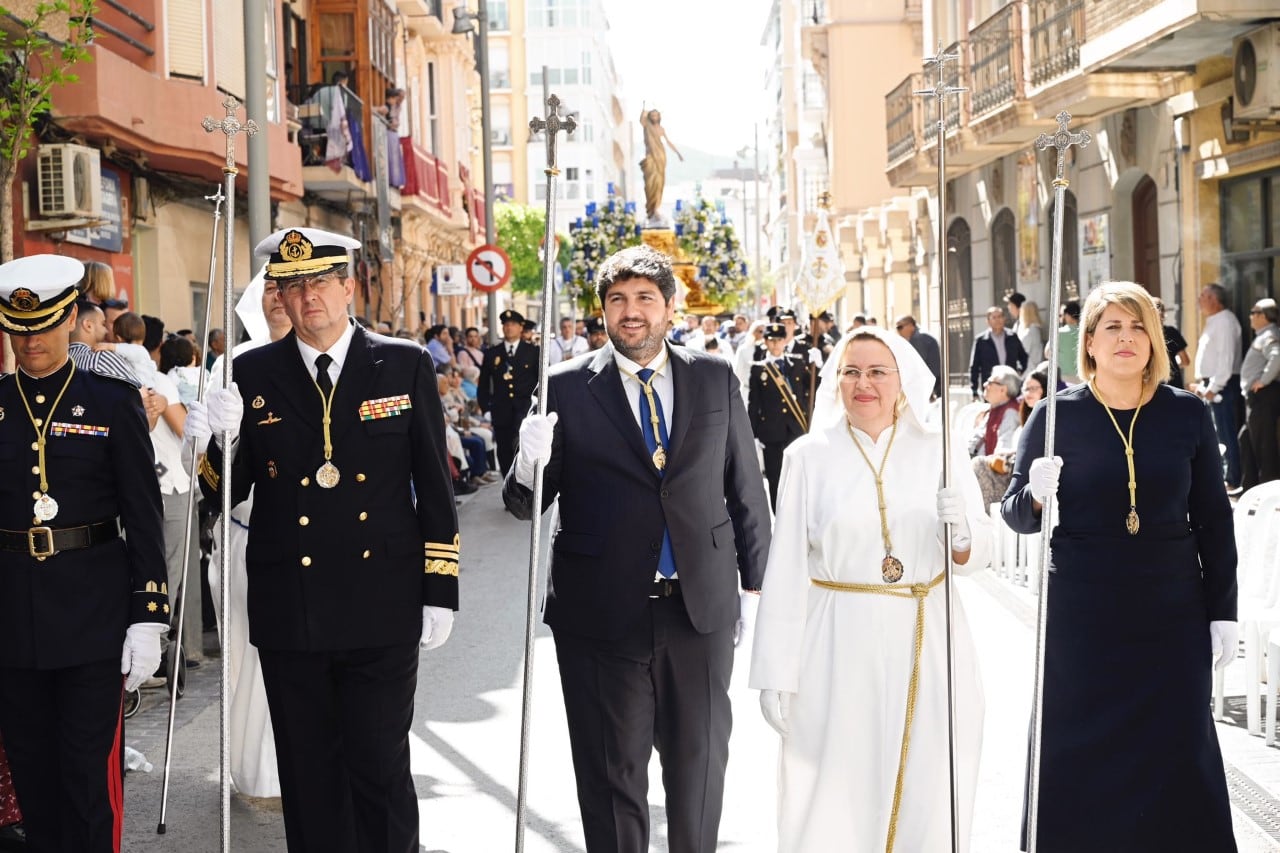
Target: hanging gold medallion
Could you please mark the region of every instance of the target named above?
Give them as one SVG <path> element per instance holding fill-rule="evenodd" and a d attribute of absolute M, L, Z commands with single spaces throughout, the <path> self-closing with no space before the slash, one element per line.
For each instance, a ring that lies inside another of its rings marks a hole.
<path fill-rule="evenodd" d="M 1126 519 L 1126 529 L 1130 535 L 1137 535 L 1139 531 L 1139 517 L 1135 509 L 1132 508 Z"/>
<path fill-rule="evenodd" d="M 883 580 L 887 583 L 895 583 L 901 580 L 904 574 L 904 567 L 901 561 L 891 555 L 886 555 L 881 564 L 882 574 Z"/>
<path fill-rule="evenodd" d="M 47 522 L 53 520 L 57 515 L 59 508 L 57 501 L 47 493 L 43 493 L 34 501 L 33 513 L 40 521 Z"/>
<path fill-rule="evenodd" d="M 339 483 L 340 477 L 340 473 L 337 467 L 327 460 L 316 472 L 316 481 L 319 486 L 326 489 L 333 488 Z"/>
<path fill-rule="evenodd" d="M 665 469 L 666 461 L 666 453 L 665 448 L 660 445 L 652 452 L 652 461 L 656 468 L 661 471 Z"/>

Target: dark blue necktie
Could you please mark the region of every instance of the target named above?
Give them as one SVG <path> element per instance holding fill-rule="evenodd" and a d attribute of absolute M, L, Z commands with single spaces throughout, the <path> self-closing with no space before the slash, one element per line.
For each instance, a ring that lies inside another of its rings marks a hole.
<path fill-rule="evenodd" d="M 645 368 L 638 371 L 637 376 L 649 391 L 642 389 L 640 396 L 640 417 L 642 432 L 646 447 L 651 455 L 661 446 L 669 453 L 669 439 L 661 402 L 650 383 L 654 373 L 653 369 Z M 664 527 L 658 570 L 665 577 L 671 577 L 677 572 L 668 531 Z M 649 401 L 651 393 L 657 417 L 657 433 L 655 434 L 652 409 Z M 660 469 L 660 474 L 665 475 L 665 469 Z"/>

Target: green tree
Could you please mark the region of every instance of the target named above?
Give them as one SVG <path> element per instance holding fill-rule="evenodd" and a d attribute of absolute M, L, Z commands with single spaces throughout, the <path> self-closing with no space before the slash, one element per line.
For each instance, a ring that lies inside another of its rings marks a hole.
<path fill-rule="evenodd" d="M 0 263 L 12 260 L 14 251 L 13 216 L 14 186 L 20 164 L 30 151 L 33 127 L 38 117 L 50 110 L 52 93 L 58 87 L 78 80 L 70 68 L 89 57 L 87 46 L 93 38 L 90 21 L 95 9 L 95 0 L 37 0 L 33 3 L 0 5 L 0 74 Z"/>
<path fill-rule="evenodd" d="M 494 219 L 497 243 L 510 257 L 512 268 L 511 286 L 515 292 L 534 294 L 541 293 L 543 270 L 541 245 L 545 237 L 545 213 L 542 209 L 518 203 L 504 202 L 494 206 Z M 557 235 L 559 246 L 559 261 L 563 266 L 568 260 L 568 240 L 562 235 Z"/>

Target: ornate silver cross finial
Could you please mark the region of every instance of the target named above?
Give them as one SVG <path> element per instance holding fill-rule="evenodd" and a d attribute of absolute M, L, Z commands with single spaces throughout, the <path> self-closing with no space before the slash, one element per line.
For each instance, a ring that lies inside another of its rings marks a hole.
<path fill-rule="evenodd" d="M 558 131 L 562 129 L 571 134 L 577 127 L 575 119 L 571 116 L 559 117 L 560 99 L 553 94 L 548 96 L 546 103 L 548 114 L 546 118 L 536 117 L 530 120 L 529 125 L 532 133 L 546 132 L 547 163 L 546 174 L 551 175 L 559 174 L 556 156 L 556 139 Z"/>
<path fill-rule="evenodd" d="M 1070 183 L 1065 177 L 1065 156 L 1068 149 L 1075 146 L 1086 147 L 1091 143 L 1092 136 L 1086 129 L 1074 134 L 1069 129 L 1071 115 L 1064 109 L 1056 117 L 1058 128 L 1055 134 L 1040 133 L 1035 142 L 1036 149 L 1043 150 L 1053 146 L 1057 151 L 1057 160 L 1055 178 L 1052 186 L 1066 188 Z"/>
<path fill-rule="evenodd" d="M 227 115 L 219 122 L 210 117 L 203 118 L 202 127 L 210 133 L 220 130 L 226 135 L 226 162 L 224 168 L 224 172 L 233 174 L 237 173 L 235 154 L 235 136 L 242 132 L 250 136 L 255 135 L 259 129 L 254 120 L 248 120 L 242 124 L 235 115 L 241 103 L 233 96 L 228 94 L 222 103 Z"/>
<path fill-rule="evenodd" d="M 936 68 L 936 79 L 933 88 L 914 91 L 915 95 L 935 98 L 937 102 L 939 124 L 944 122 L 945 118 L 942 106 L 942 99 L 950 95 L 957 94 L 967 91 L 966 87 L 952 86 L 946 82 L 946 67 L 949 63 L 958 61 L 961 56 L 957 53 L 945 53 L 940 40 L 936 55 L 924 58 L 924 66 Z"/>

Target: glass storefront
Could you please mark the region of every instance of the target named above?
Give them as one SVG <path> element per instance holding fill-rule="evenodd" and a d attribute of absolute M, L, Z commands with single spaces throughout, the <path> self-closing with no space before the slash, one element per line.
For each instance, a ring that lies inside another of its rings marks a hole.
<path fill-rule="evenodd" d="M 1237 313 L 1244 327 L 1248 328 L 1248 310 L 1257 299 L 1280 296 L 1280 169 L 1222 182 L 1220 193 L 1223 252 L 1221 282 L 1230 295 L 1232 309 Z"/>

